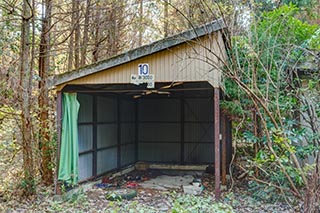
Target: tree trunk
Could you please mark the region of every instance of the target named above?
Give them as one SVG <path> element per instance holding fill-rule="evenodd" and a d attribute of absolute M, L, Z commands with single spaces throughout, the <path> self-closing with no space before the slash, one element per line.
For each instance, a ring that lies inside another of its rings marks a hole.
<path fill-rule="evenodd" d="M 74 18 L 75 19 L 71 22 L 75 24 L 74 35 L 74 60 L 75 64 L 74 65 L 76 69 L 79 68 L 80 62 L 80 23 L 79 25 L 80 19 L 80 1 L 76 0 L 73 0 L 74 7 L 73 5 L 74 10 L 73 13 L 75 14 Z"/>
<path fill-rule="evenodd" d="M 30 58 L 30 26 L 32 15 L 30 2 L 28 0 L 24 0 L 23 3 L 21 33 L 20 68 L 20 88 L 19 95 L 21 111 L 21 126 L 22 140 L 23 160 L 25 195 L 27 196 L 31 195 L 35 193 L 34 172 L 33 152 L 32 145 L 33 138 L 32 135 L 32 124 L 30 112 L 31 110 L 31 84 L 30 80 L 32 70 L 30 66 L 31 59 Z"/>
<path fill-rule="evenodd" d="M 108 16 L 108 36 L 107 34 L 108 41 L 107 45 L 108 51 L 106 56 L 109 57 L 113 56 L 117 54 L 119 50 L 119 46 L 120 32 L 119 34 L 120 29 L 119 28 L 121 25 L 123 17 L 123 12 L 124 14 L 122 0 L 119 0 L 115 2 L 114 1 L 110 3 L 111 10 Z"/>
<path fill-rule="evenodd" d="M 164 3 L 164 36 L 165 38 L 168 37 L 168 17 L 169 19 L 168 15 L 168 12 L 169 0 L 165 0 Z"/>
<path fill-rule="evenodd" d="M 74 68 L 73 64 L 74 60 L 74 54 L 75 44 L 74 40 L 75 36 L 74 30 L 75 26 L 74 27 L 75 17 L 75 13 L 76 15 L 75 8 L 76 7 L 75 4 L 76 4 L 75 1 L 72 1 L 72 9 L 71 14 L 72 12 L 71 19 L 71 24 L 70 35 L 68 47 L 69 52 L 68 57 L 68 71 L 70 71 Z"/>
<path fill-rule="evenodd" d="M 50 53 L 50 32 L 51 19 L 50 21 L 52 4 L 51 0 L 45 0 L 45 9 L 42 21 L 42 29 L 40 41 L 39 54 L 39 75 L 41 79 L 39 83 L 39 92 L 40 90 L 39 99 L 39 110 L 40 126 L 39 128 L 40 142 L 39 142 L 41 154 L 41 169 L 42 181 L 45 185 L 49 185 L 53 183 L 53 173 L 51 167 L 52 163 L 51 152 L 52 154 L 52 149 L 49 143 L 50 142 L 49 127 L 49 111 L 48 113 L 49 105 L 49 95 L 47 83 L 48 75 L 50 67 L 49 55 Z"/>
<path fill-rule="evenodd" d="M 100 20 L 101 12 L 99 8 L 98 7 L 95 16 L 95 27 L 94 44 L 94 48 L 92 53 L 93 55 L 93 62 L 95 62 L 99 60 L 100 44 Z"/>
<path fill-rule="evenodd" d="M 142 46 L 143 32 L 143 23 L 142 25 L 143 19 L 143 0 L 140 0 L 139 13 L 139 31 L 138 40 L 139 38 L 138 42 L 138 46 Z"/>
<path fill-rule="evenodd" d="M 303 212 L 310 213 L 318 213 L 320 212 L 320 208 L 319 204 L 320 200 L 320 173 L 319 168 L 320 160 L 319 156 L 317 156 L 316 161 L 316 168 L 311 176 L 309 183 L 309 188 L 310 189 L 306 190 L 306 195 L 304 199 L 304 208 Z"/>
<path fill-rule="evenodd" d="M 194 6 L 193 0 L 189 0 L 187 3 L 187 26 L 188 28 L 192 28 L 192 24 L 194 20 L 193 19 L 194 13 L 193 9 L 194 11 L 193 4 Z"/>
<path fill-rule="evenodd" d="M 80 66 L 84 66 L 86 63 L 86 56 L 88 44 L 88 36 L 89 24 L 90 14 L 91 0 L 87 0 L 86 3 L 86 7 L 84 25 L 83 35 L 83 39 L 81 47 L 81 53 Z"/>

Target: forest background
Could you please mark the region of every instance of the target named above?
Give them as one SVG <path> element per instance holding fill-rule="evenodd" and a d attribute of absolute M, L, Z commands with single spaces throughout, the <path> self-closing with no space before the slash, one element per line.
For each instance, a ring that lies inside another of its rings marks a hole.
<path fill-rule="evenodd" d="M 275 1 L 246 0 L 242 1 L 192 0 L 72 0 L 68 1 L 52 0 L 0 0 L 0 7 L 0 151 L 0 197 L 9 197 L 16 194 L 24 198 L 36 194 L 38 185 L 52 185 L 55 170 L 57 145 L 55 103 L 54 93 L 47 85 L 52 76 L 88 65 L 151 42 L 221 18 L 226 24 L 225 36 L 228 53 L 228 60 L 221 69 L 224 76 L 222 88 L 227 99 L 220 104 L 224 111 L 234 122 L 233 140 L 234 156 L 233 163 L 230 168 L 231 174 L 250 181 L 249 188 L 257 199 L 266 198 L 273 200 L 278 192 L 285 199 L 288 194 L 294 194 L 297 199 L 304 200 L 305 208 L 312 211 L 319 206 L 320 192 L 319 154 L 320 138 L 319 128 L 320 106 L 319 94 L 320 10 L 319 2 L 315 0 Z"/>

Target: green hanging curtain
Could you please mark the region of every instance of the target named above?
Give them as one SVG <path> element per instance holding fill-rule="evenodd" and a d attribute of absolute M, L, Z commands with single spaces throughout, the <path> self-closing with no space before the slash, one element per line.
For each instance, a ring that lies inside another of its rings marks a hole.
<path fill-rule="evenodd" d="M 77 99 L 77 93 L 63 93 L 63 106 L 62 129 L 61 137 L 60 154 L 60 160 L 59 165 L 58 180 L 62 181 L 65 183 L 72 185 L 76 185 L 78 182 L 78 160 L 79 156 L 78 149 L 78 124 L 77 126 L 78 113 L 80 105 Z"/>

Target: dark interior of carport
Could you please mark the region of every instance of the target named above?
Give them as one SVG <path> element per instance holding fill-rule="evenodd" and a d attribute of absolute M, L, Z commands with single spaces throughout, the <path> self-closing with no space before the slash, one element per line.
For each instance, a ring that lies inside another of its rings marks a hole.
<path fill-rule="evenodd" d="M 146 89 L 146 85 L 119 84 L 91 85 L 67 85 L 62 92 L 77 92 L 77 98 L 80 104 L 80 108 L 78 116 L 79 160 L 79 178 L 80 182 L 98 177 L 113 171 L 118 171 L 139 161 L 151 163 L 186 165 L 207 164 L 213 164 L 215 159 L 214 152 L 214 110 L 213 87 L 207 82 L 183 82 L 179 83 L 155 83 L 155 89 Z M 225 130 L 222 134 L 226 139 L 227 149 L 221 151 L 226 153 L 228 164 L 231 157 L 231 125 L 227 119 L 221 119 Z M 220 121 L 220 130 L 222 125 Z"/>

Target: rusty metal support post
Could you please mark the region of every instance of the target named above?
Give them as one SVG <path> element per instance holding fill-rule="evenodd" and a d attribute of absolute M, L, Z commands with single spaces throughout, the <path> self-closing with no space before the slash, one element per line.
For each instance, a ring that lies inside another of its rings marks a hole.
<path fill-rule="evenodd" d="M 219 200 L 220 198 L 221 189 L 220 188 L 220 109 L 219 105 L 220 99 L 220 93 L 219 88 L 214 88 L 214 137 L 215 165 L 215 196 L 216 200 Z"/>
<path fill-rule="evenodd" d="M 55 187 L 55 194 L 61 194 L 60 187 L 58 180 L 59 163 L 60 159 L 60 154 L 61 136 L 61 130 L 62 112 L 62 92 L 60 91 L 57 92 L 56 106 L 56 110 L 57 114 L 56 116 L 57 138 L 57 157 L 56 164 L 54 181 Z"/>
<path fill-rule="evenodd" d="M 226 134 L 227 136 L 226 127 L 226 123 L 227 121 L 225 116 L 222 112 L 221 117 L 221 127 L 222 143 L 221 152 L 222 150 L 221 162 L 222 166 L 221 167 L 221 183 L 222 185 L 226 185 L 227 183 L 226 177 L 227 171 L 227 145 Z"/>

